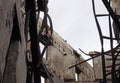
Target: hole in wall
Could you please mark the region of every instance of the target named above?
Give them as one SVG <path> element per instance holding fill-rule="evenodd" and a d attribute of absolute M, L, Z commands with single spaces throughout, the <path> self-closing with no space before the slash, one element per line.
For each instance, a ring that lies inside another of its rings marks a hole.
<path fill-rule="evenodd" d="M 14 12 L 15 14 L 13 18 L 13 26 L 12 33 L 11 40 L 21 40 L 20 32 L 19 27 L 18 19 L 17 15 L 16 6 L 14 6 Z"/>

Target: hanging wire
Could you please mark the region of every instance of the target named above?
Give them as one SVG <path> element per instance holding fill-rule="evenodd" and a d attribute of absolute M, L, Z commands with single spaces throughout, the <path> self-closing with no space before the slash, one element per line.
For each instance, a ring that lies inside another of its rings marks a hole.
<path fill-rule="evenodd" d="M 44 54 L 48 46 L 52 44 L 52 39 L 53 27 L 51 18 L 48 14 L 48 10 L 47 3 L 48 5 L 48 0 L 32 0 L 28 1 L 30 0 L 25 0 L 26 5 L 25 8 L 26 13 L 24 14 L 26 14 L 25 27 L 25 38 L 27 42 L 27 43 L 31 43 L 31 47 L 30 50 L 32 54 L 31 53 L 32 57 L 32 61 L 29 61 L 28 55 L 26 53 L 26 57 L 27 71 L 27 78 L 26 83 L 32 83 L 33 80 L 34 82 L 35 83 L 41 83 L 41 77 L 40 79 L 41 75 L 41 68 L 43 68 L 42 71 L 43 69 L 46 73 L 46 74 L 50 81 L 50 83 L 53 83 L 53 80 L 50 79 L 52 79 L 49 74 L 47 68 L 46 69 L 45 65 L 42 60 Z M 37 29 L 37 20 L 39 20 L 41 11 L 44 12 L 44 17 L 42 22 L 42 26 L 40 28 L 39 34 L 36 32 L 38 32 Z M 42 52 L 41 53 L 39 43 L 43 43 L 42 40 L 45 41 L 44 44 L 45 47 L 44 48 Z M 28 41 L 28 33 L 30 33 L 30 38 Z M 49 36 L 48 30 L 50 30 L 51 34 Z M 44 31 L 45 28 L 45 34 L 42 34 Z M 32 77 L 33 75 L 34 79 L 30 77 Z M 38 17 L 36 20 L 36 16 Z M 49 25 L 48 23 L 49 21 Z M 42 66 L 44 67 L 41 67 Z"/>

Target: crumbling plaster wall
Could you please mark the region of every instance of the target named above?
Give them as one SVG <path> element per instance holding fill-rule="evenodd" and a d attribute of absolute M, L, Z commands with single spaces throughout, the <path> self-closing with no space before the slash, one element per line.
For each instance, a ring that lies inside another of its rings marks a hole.
<path fill-rule="evenodd" d="M 24 34 L 24 24 L 21 12 L 21 0 L 0 0 L 0 38 L 0 60 L 0 83 L 26 83 L 26 64 L 25 60 L 26 50 L 26 44 Z M 79 62 L 85 60 L 81 57 L 77 57 L 77 60 L 76 58 L 76 54 L 74 54 L 73 48 L 64 40 L 59 36 L 55 33 L 53 35 L 53 39 L 54 44 L 53 46 L 49 46 L 47 53 L 47 58 L 46 60 L 49 66 L 49 67 L 53 73 L 54 76 L 56 76 L 52 79 L 56 82 L 54 83 L 64 83 L 65 80 L 67 83 L 70 81 L 75 81 L 75 74 L 76 72 L 75 67 L 71 69 L 69 69 L 69 66 L 73 65 Z M 85 80 L 88 80 L 88 77 L 91 81 L 94 78 L 93 71 L 92 67 L 87 63 L 85 63 L 78 67 L 84 72 L 84 76 L 87 76 L 87 78 L 82 77 L 83 75 L 81 74 L 81 78 Z M 16 25 L 14 26 L 14 19 L 16 15 L 17 19 L 15 19 L 18 23 L 16 27 Z M 21 38 L 18 39 L 11 36 L 13 35 Z M 17 33 L 16 34 L 16 29 L 19 32 Z M 13 30 L 13 26 L 15 30 L 14 32 Z M 86 70 L 89 69 L 91 70 Z M 81 69 L 82 68 L 84 69 Z"/>
<path fill-rule="evenodd" d="M 1 42 L 0 45 L 0 83 L 25 83 L 26 81 L 26 68 L 25 57 L 26 45 L 24 35 L 24 25 L 21 12 L 21 0 L 0 0 L 0 39 L 1 37 L 0 42 Z M 21 36 L 20 37 L 20 39 L 16 39 L 15 37 L 12 37 L 12 34 L 17 37 Z M 16 35 L 16 31 L 13 31 L 16 30 L 20 33 L 17 33 Z M 17 24 L 15 22 L 16 20 Z M 15 17 L 16 15 L 16 19 Z M 14 26 L 14 30 L 13 29 Z"/>
<path fill-rule="evenodd" d="M 76 77 L 75 76 L 76 72 L 77 72 L 75 67 L 74 67 L 70 69 L 68 68 L 71 66 L 77 63 L 84 61 L 83 57 L 79 54 L 64 40 L 56 33 L 54 32 L 52 37 L 53 39 L 53 46 L 49 46 L 46 55 L 47 53 L 47 59 L 46 59 L 51 70 L 55 75 L 56 73 L 57 78 L 58 76 L 60 80 L 61 78 L 62 83 L 74 83 L 76 81 Z M 94 79 L 94 72 L 92 67 L 86 62 L 78 66 L 78 70 L 82 71 L 83 72 L 79 73 L 79 78 L 77 78 L 81 80 L 79 81 L 93 81 Z"/>

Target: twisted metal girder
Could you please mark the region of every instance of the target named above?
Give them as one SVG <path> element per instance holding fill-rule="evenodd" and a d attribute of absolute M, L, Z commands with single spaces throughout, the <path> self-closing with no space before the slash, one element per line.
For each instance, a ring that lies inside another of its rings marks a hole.
<path fill-rule="evenodd" d="M 112 82 L 113 83 L 117 83 L 117 81 L 116 78 L 117 80 L 116 74 L 117 70 L 116 72 L 116 67 L 115 63 L 118 55 L 119 55 L 119 52 L 117 52 L 117 56 L 115 56 L 116 51 L 114 50 L 113 49 L 113 41 L 114 37 L 113 39 L 113 33 L 111 23 L 112 25 L 111 18 L 112 18 L 116 25 L 119 31 L 120 29 L 120 24 L 112 8 L 110 4 L 110 1 L 106 0 L 102 0 L 102 1 L 107 9 L 109 14 L 105 14 L 104 16 L 104 14 L 98 15 L 96 13 L 94 0 L 92 0 L 93 7 L 93 11 L 95 19 L 99 34 L 101 42 L 101 50 L 102 54 L 104 51 L 104 47 L 103 42 L 104 44 L 103 40 L 107 37 L 103 36 L 101 28 L 97 17 L 99 16 L 100 17 L 107 16 L 109 21 L 108 25 L 109 27 L 109 37 L 106 38 L 109 39 L 110 43 L 110 47 L 111 51 L 110 51 L 112 58 L 112 60 L 111 73 L 110 72 L 109 75 L 111 74 Z M 106 73 L 106 66 L 105 59 L 105 55 L 100 56 L 102 57 L 102 62 L 103 76 L 103 83 L 107 83 L 107 78 L 108 74 Z M 116 38 L 115 40 L 117 40 Z"/>
<path fill-rule="evenodd" d="M 36 0 L 25 0 L 26 5 L 25 6 L 25 12 L 26 10 L 25 15 L 26 15 L 25 22 L 25 36 L 27 43 L 30 42 L 30 50 L 29 50 L 32 56 L 32 60 L 30 61 L 29 62 L 29 58 L 28 58 L 30 54 L 28 55 L 26 54 L 27 71 L 27 78 L 26 83 L 32 83 L 34 80 L 34 83 L 41 83 L 41 77 L 43 72 L 40 71 L 43 70 L 44 70 L 45 73 L 43 74 L 46 74 L 46 78 L 48 78 L 51 83 L 54 83 L 51 77 L 51 76 L 42 60 L 44 54 L 48 46 L 52 44 L 52 40 L 51 38 L 53 31 L 52 21 L 49 15 L 47 14 L 48 10 L 47 6 L 48 0 L 37 0 L 37 2 L 36 4 Z M 44 12 L 44 16 L 41 28 L 40 27 L 40 31 L 37 30 L 37 19 L 36 17 L 38 13 L 38 19 L 39 17 L 40 11 L 43 11 Z M 45 47 L 44 48 L 42 52 L 41 53 L 39 43 L 42 43 L 44 44 Z M 51 34 L 49 36 L 48 33 L 48 26 L 50 27 Z M 42 34 L 44 28 L 45 30 L 46 28 L 45 34 Z M 30 34 L 30 38 L 28 41 L 28 32 Z M 48 24 L 48 20 L 50 25 L 50 26 Z M 46 42 L 43 43 L 42 40 Z M 39 34 L 37 33 L 38 31 L 39 33 Z M 32 77 L 33 75 L 33 79 Z"/>

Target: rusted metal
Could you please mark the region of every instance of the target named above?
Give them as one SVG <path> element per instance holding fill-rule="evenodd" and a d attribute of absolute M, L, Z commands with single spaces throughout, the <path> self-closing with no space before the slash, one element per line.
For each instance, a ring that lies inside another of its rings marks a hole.
<path fill-rule="evenodd" d="M 116 51 L 113 47 L 113 42 L 114 40 L 118 40 L 120 38 L 113 38 L 113 33 L 112 28 L 114 28 L 110 25 L 112 25 L 111 18 L 112 18 L 115 23 L 117 27 L 115 28 L 119 28 L 118 29 L 120 32 L 120 28 L 118 27 L 120 27 L 120 23 L 117 17 L 117 16 L 113 11 L 112 7 L 111 6 L 111 1 L 109 0 L 102 0 L 102 2 L 103 2 L 105 6 L 108 11 L 109 14 L 104 15 L 106 14 L 97 15 L 95 9 L 95 5 L 94 0 L 92 0 L 93 7 L 93 11 L 95 19 L 99 34 L 101 43 L 101 49 L 102 57 L 101 55 L 102 59 L 101 57 L 102 62 L 103 76 L 103 83 L 106 83 L 107 81 L 106 67 L 105 69 L 106 65 L 106 63 L 104 53 L 103 55 L 104 51 L 104 47 L 103 42 L 104 44 L 103 40 L 105 39 L 108 39 L 110 43 L 110 50 L 111 48 L 110 54 L 112 58 L 111 59 L 112 63 L 111 66 L 112 64 L 111 69 L 111 74 L 110 72 L 112 80 L 113 83 L 117 83 L 116 78 L 117 80 L 117 76 L 115 70 L 116 72 L 116 66 L 118 65 L 115 64 L 118 56 L 119 54 L 120 53 Z M 109 37 L 103 36 L 101 28 L 97 17 L 102 17 L 105 16 L 103 17 L 107 16 L 108 17 L 108 21 L 109 33 Z M 120 48 L 116 49 L 119 50 L 119 49 Z"/>
<path fill-rule="evenodd" d="M 109 68 L 113 66 L 111 64 L 110 66 L 106 66 L 106 68 Z M 114 65 L 116 66 L 120 66 L 120 63 L 116 64 Z"/>
<path fill-rule="evenodd" d="M 119 31 L 120 31 L 120 24 L 118 19 L 111 6 L 110 5 L 110 1 L 106 0 L 102 0 L 104 4 L 110 15 L 113 19 Z"/>
<path fill-rule="evenodd" d="M 109 50 L 103 53 L 99 52 L 95 52 L 95 54 L 88 54 L 84 52 L 80 49 L 79 49 L 81 52 L 89 56 L 93 56 L 92 57 L 83 61 L 73 65 L 68 68 L 70 69 L 76 66 L 86 62 L 95 58 L 103 55 L 104 54 L 105 55 L 106 53 L 106 55 L 112 51 L 110 50 Z M 120 44 L 118 45 L 114 48 L 112 49 L 114 50 L 118 49 L 118 48 L 120 45 Z"/>
<path fill-rule="evenodd" d="M 41 69 L 37 68 L 37 64 L 39 60 L 40 55 L 39 46 L 37 35 L 37 26 L 36 17 L 36 13 L 35 0 L 30 0 L 32 1 L 26 0 L 26 5 L 28 9 L 26 10 L 30 11 L 29 26 L 30 33 L 31 43 L 32 58 L 32 72 L 33 70 L 32 74 L 34 75 L 34 83 L 40 83 L 41 82 L 40 75 L 40 70 Z"/>

